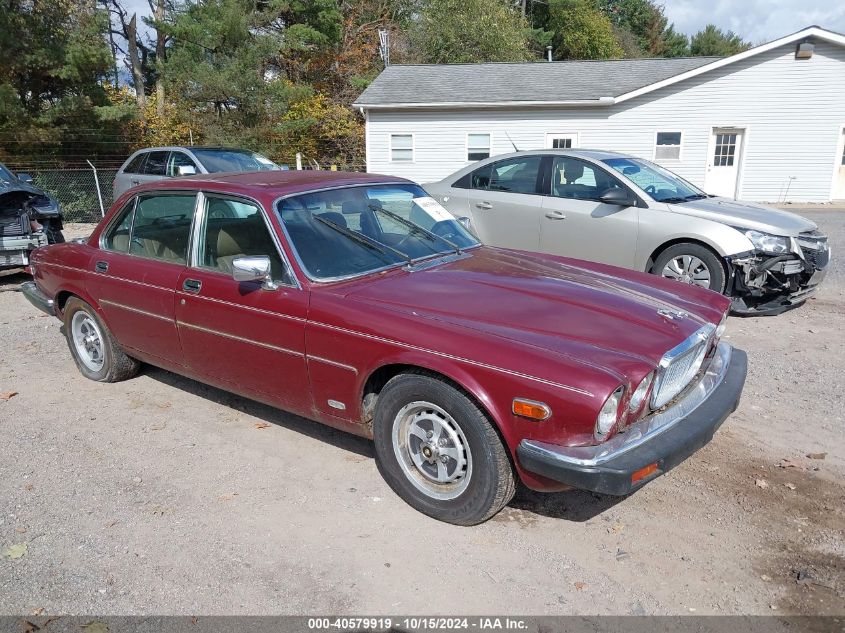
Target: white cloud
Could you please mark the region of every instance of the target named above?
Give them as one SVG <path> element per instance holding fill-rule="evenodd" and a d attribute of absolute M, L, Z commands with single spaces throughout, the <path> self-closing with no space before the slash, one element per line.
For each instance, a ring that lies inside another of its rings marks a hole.
<path fill-rule="evenodd" d="M 681 33 L 694 34 L 710 22 L 723 29 L 729 29 L 754 44 L 770 41 L 812 25 L 817 25 L 829 30 L 845 33 L 845 3 L 840 0 L 663 0 L 665 14 Z"/>

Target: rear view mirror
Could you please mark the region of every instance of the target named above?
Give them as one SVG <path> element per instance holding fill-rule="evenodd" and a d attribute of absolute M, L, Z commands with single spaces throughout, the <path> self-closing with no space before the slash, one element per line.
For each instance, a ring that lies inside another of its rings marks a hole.
<path fill-rule="evenodd" d="M 197 173 L 195 167 L 191 165 L 182 165 L 178 167 L 178 172 L 177 172 L 179 176 L 194 175 Z"/>
<path fill-rule="evenodd" d="M 626 207 L 635 206 L 637 203 L 630 193 L 621 188 L 609 188 L 600 195 L 599 200 L 603 203 L 613 205 Z"/>
<path fill-rule="evenodd" d="M 30 184 L 33 182 L 33 178 L 30 174 L 21 172 L 20 172 L 16 174 L 16 176 L 20 181 L 26 184 Z"/>
<path fill-rule="evenodd" d="M 263 289 L 270 290 L 275 290 L 278 286 L 272 281 L 271 266 L 270 258 L 266 256 L 247 256 L 235 258 L 232 262 L 232 273 L 234 281 L 243 282 L 261 282 Z"/>

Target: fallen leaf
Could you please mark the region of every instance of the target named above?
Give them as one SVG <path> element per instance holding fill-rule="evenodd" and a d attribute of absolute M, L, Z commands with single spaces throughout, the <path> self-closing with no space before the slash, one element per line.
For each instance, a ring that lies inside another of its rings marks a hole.
<path fill-rule="evenodd" d="M 239 494 L 235 492 L 236 493 L 225 494 L 218 497 L 219 500 L 224 501 L 229 501 L 235 499 L 233 498 Z"/>
<path fill-rule="evenodd" d="M 821 452 L 823 453 L 810 453 L 805 456 L 810 459 L 821 460 L 825 460 L 827 453 L 825 452 Z"/>
<path fill-rule="evenodd" d="M 93 620 L 79 627 L 87 633 L 109 633 L 109 627 L 104 621 Z"/>
<path fill-rule="evenodd" d="M 791 483 L 785 483 L 784 486 L 791 490 L 796 490 L 796 485 Z"/>
<path fill-rule="evenodd" d="M 578 581 L 574 583 L 575 588 L 580 591 L 587 587 L 587 584 L 583 582 L 579 581 Z"/>
<path fill-rule="evenodd" d="M 615 523 L 611 528 L 611 529 L 614 533 L 618 533 L 622 531 L 625 527 L 624 524 L 619 523 Z"/>
<path fill-rule="evenodd" d="M 6 391 L 8 392 L 4 392 L 0 393 L 0 400 L 7 401 L 18 394 L 18 392 L 16 391 Z"/>
<path fill-rule="evenodd" d="M 12 545 L 3 552 L 3 556 L 5 556 L 11 559 L 18 559 L 22 557 L 27 553 L 28 547 L 26 543 L 18 543 L 13 545 Z"/>
<path fill-rule="evenodd" d="M 40 630 L 42 628 L 37 625 L 27 620 L 23 620 L 22 624 L 22 628 L 25 633 L 34 633 Z"/>
<path fill-rule="evenodd" d="M 16 527 L 15 530 L 16 533 L 22 534 L 26 532 L 26 528 L 22 527 Z"/>
<path fill-rule="evenodd" d="M 30 615 L 37 616 L 43 615 L 44 611 L 45 613 L 45 609 L 46 608 L 42 607 L 40 608 L 32 609 L 30 613 Z"/>
<path fill-rule="evenodd" d="M 804 470 L 803 466 L 791 460 L 787 459 L 782 459 L 778 464 L 779 467 L 785 469 L 790 468 L 794 468 Z"/>
<path fill-rule="evenodd" d="M 760 488 L 763 489 L 767 489 L 769 486 L 768 482 L 764 479 L 756 479 L 755 481 L 755 485 Z"/>
<path fill-rule="evenodd" d="M 118 522 L 118 520 L 113 520 L 106 524 L 106 527 L 111 527 L 115 526 Z"/>
<path fill-rule="evenodd" d="M 34 488 L 33 484 L 29 483 L 24 486 L 24 488 L 26 491 L 30 491 Z"/>
<path fill-rule="evenodd" d="M 267 428 L 271 425 L 270 424 L 265 422 L 258 422 L 260 423 L 255 423 L 254 426 L 257 429 L 262 429 Z"/>
<path fill-rule="evenodd" d="M 155 516 L 163 516 L 165 513 L 165 508 L 161 506 L 154 506 L 152 510 L 152 514 Z"/>

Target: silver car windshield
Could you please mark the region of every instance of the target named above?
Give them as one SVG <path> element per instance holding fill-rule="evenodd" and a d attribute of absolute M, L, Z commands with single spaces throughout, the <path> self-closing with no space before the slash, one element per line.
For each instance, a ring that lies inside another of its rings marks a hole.
<path fill-rule="evenodd" d="M 280 170 L 279 166 L 269 159 L 260 154 L 244 150 L 191 148 L 191 150 L 209 173 L 226 172 L 239 172 L 273 170 Z"/>
<path fill-rule="evenodd" d="M 277 210 L 298 260 L 310 278 L 319 281 L 327 281 L 358 276 L 397 265 L 412 264 L 422 260 L 453 253 L 478 245 L 478 241 L 445 209 L 418 186 L 409 184 L 393 184 L 344 187 L 283 198 L 278 204 Z"/>
<path fill-rule="evenodd" d="M 601 161 L 629 179 L 653 199 L 660 202 L 673 203 L 679 203 L 709 197 L 706 193 L 673 173 L 655 164 L 645 160 L 633 158 L 612 158 Z"/>

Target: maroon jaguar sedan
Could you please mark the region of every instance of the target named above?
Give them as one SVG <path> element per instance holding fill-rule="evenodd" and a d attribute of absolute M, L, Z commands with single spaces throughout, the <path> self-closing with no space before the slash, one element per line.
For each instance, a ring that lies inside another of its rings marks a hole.
<path fill-rule="evenodd" d="M 374 440 L 378 468 L 394 491 L 415 508 L 437 519 L 468 526 L 488 519 L 512 499 L 517 477 L 531 489 L 548 491 L 578 488 L 624 496 L 680 463 L 708 441 L 738 403 L 746 374 L 746 355 L 720 340 L 730 302 L 715 292 L 609 266 L 483 246 L 417 185 L 393 177 L 325 172 L 266 172 L 173 179 L 134 188 L 121 196 L 88 240 L 37 248 L 30 261 L 34 280 L 22 288 L 31 303 L 62 320 L 68 345 L 81 373 L 94 381 L 113 382 L 133 377 L 142 363 L 152 364 Z"/>

